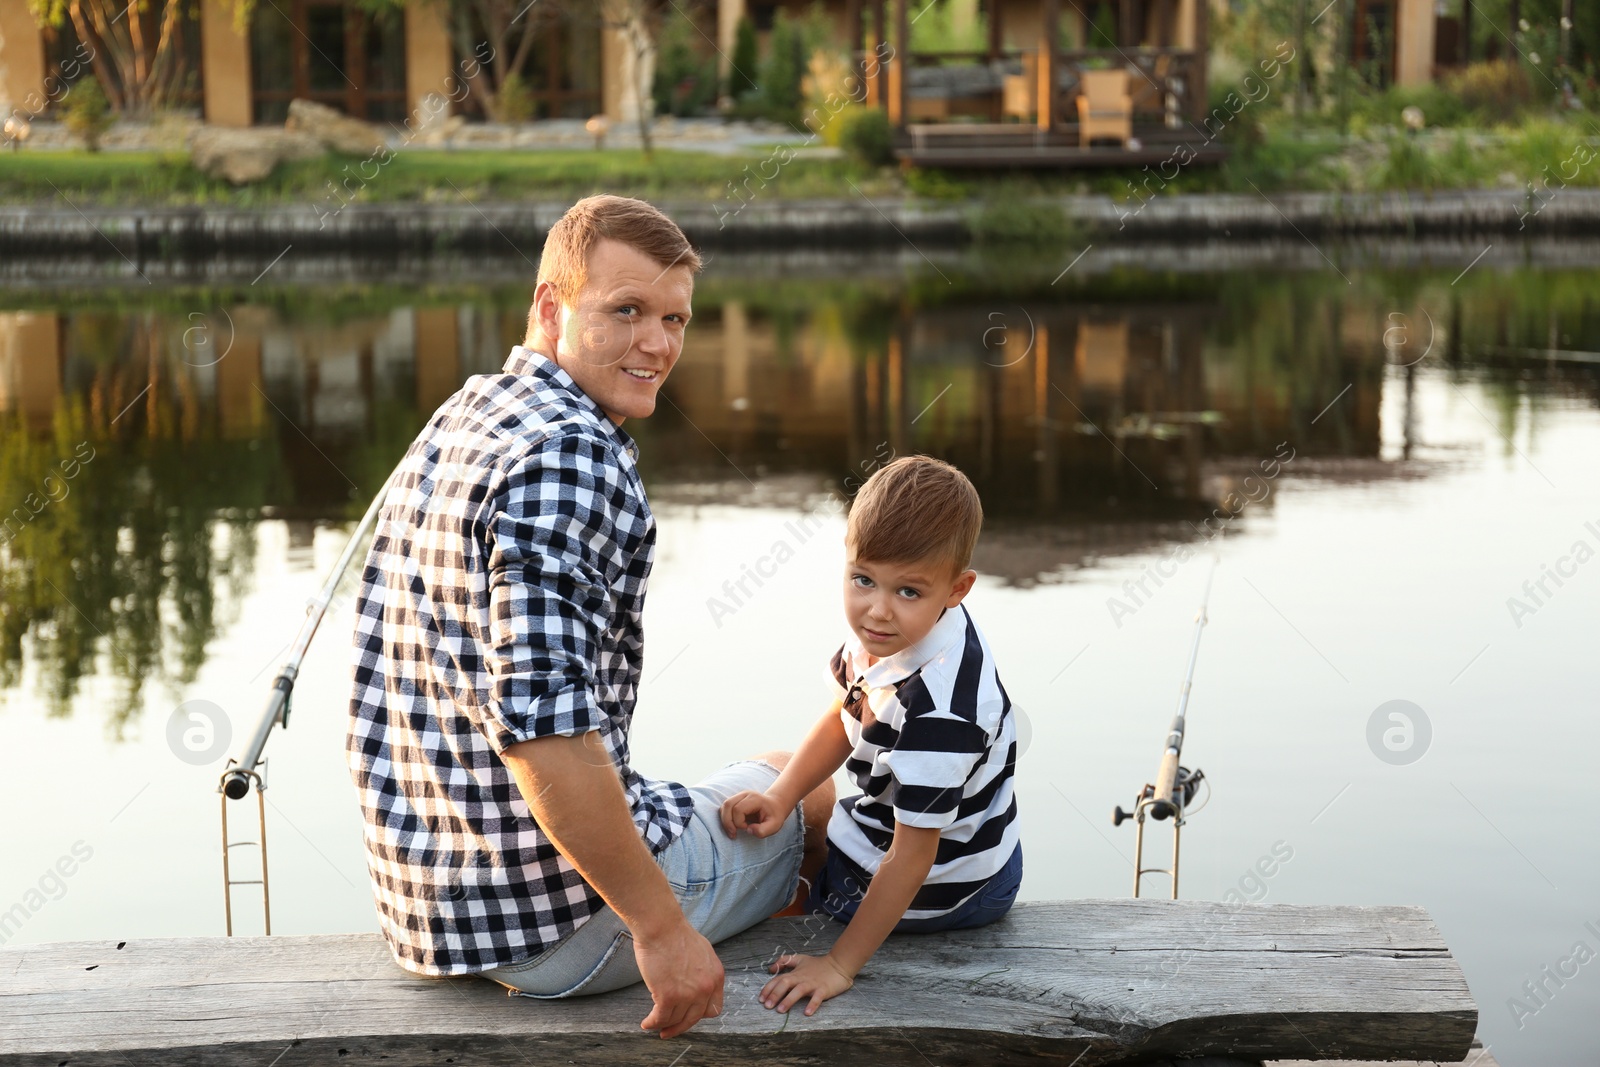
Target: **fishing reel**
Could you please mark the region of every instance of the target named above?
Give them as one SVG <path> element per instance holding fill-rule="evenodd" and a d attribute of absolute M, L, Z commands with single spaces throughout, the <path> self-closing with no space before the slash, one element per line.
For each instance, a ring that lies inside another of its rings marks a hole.
<path fill-rule="evenodd" d="M 1156 786 L 1147 783 L 1138 794 L 1135 801 L 1135 812 L 1125 811 L 1119 804 L 1113 811 L 1113 826 L 1119 826 L 1126 820 L 1134 817 L 1141 806 L 1148 807 L 1150 815 L 1159 821 L 1177 815 L 1181 817 L 1182 812 L 1188 808 L 1205 776 L 1203 770 L 1197 768 L 1193 770 L 1181 766 L 1177 768 L 1172 800 L 1155 800 Z"/>
<path fill-rule="evenodd" d="M 1141 896 L 1142 880 L 1146 874 L 1165 874 L 1170 878 L 1172 899 L 1177 899 L 1180 846 L 1180 832 L 1199 786 L 1205 779 L 1204 772 L 1197 768 L 1193 770 L 1176 764 L 1175 753 L 1169 752 L 1158 778 L 1159 784 L 1146 784 L 1137 795 L 1133 812 L 1127 812 L 1118 805 L 1113 812 L 1113 825 L 1118 826 L 1130 818 L 1136 821 L 1134 873 L 1134 898 Z M 1165 868 L 1144 866 L 1143 854 L 1146 815 L 1158 820 L 1173 819 L 1171 865 Z"/>

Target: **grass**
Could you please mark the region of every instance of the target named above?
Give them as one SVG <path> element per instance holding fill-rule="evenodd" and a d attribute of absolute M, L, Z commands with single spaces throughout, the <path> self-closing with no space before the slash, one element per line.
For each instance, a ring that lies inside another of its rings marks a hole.
<path fill-rule="evenodd" d="M 1072 194 L 1099 193 L 1126 201 L 1137 186 L 1142 197 L 1200 192 L 1344 191 L 1521 188 L 1530 180 L 1600 187 L 1600 126 L 1592 119 L 1530 119 L 1512 127 L 1429 129 L 1415 136 L 1377 125 L 1349 138 L 1324 129 L 1296 130 L 1280 116 L 1238 131 L 1231 158 L 1219 167 L 1188 167 L 1164 185 L 1150 179 L 1155 168 L 1067 172 L 942 171 L 869 167 L 844 159 L 788 159 L 770 150 L 730 156 L 659 149 L 650 160 L 637 150 L 492 151 L 397 151 L 386 163 L 336 156 L 281 166 L 262 182 L 241 189 L 200 174 L 181 153 L 0 152 L 0 203 L 99 206 L 217 205 L 240 207 L 315 205 L 337 210 L 339 182 L 364 202 L 568 201 L 602 190 L 664 200 L 738 204 L 765 198 L 854 198 L 852 184 L 870 199 L 906 197 L 925 202 L 974 202 L 985 231 L 1002 243 L 1032 233 L 1059 239 L 1057 221 L 1021 217 L 1019 204 Z"/>
<path fill-rule="evenodd" d="M 743 197 L 766 194 L 802 198 L 840 195 L 847 178 L 866 190 L 892 188 L 881 178 L 846 161 L 797 158 L 781 164 L 769 153 L 729 156 L 660 150 L 649 160 L 638 150 L 494 151 L 401 151 L 385 162 L 332 155 L 316 160 L 280 165 L 266 180 L 240 189 L 200 173 L 182 155 L 153 152 L 91 153 L 79 151 L 0 153 L 0 203 L 43 203 L 66 196 L 76 203 L 259 206 L 323 200 L 333 196 L 329 183 L 343 183 L 365 202 L 423 201 L 446 199 L 567 200 L 602 191 L 648 196 L 718 199 L 732 195 L 732 186 L 750 180 Z M 777 174 L 764 184 L 758 175 L 773 175 Z"/>

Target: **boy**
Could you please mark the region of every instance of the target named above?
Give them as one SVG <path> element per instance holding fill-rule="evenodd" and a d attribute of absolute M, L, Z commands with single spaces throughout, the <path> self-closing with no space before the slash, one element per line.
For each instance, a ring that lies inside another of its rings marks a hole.
<path fill-rule="evenodd" d="M 796 804 L 843 765 L 863 793 L 840 801 L 828 824 L 826 859 L 806 903 L 849 925 L 824 956 L 784 955 L 769 968 L 778 973 L 759 993 L 763 1005 L 783 1012 L 809 996 L 808 1017 L 826 1000 L 843 992 L 890 932 L 928 932 L 984 925 L 1006 914 L 1020 886 L 1022 860 L 1012 785 L 1016 752 L 1014 718 L 985 642 L 962 602 L 977 578 L 968 565 L 982 521 L 981 505 L 972 484 L 953 466 L 926 456 L 895 459 L 864 484 L 848 516 L 844 600 L 850 633 L 830 664 L 840 695 L 766 793 L 738 793 L 722 805 L 723 828 L 732 838 L 741 827 L 757 838 L 776 831 Z"/>

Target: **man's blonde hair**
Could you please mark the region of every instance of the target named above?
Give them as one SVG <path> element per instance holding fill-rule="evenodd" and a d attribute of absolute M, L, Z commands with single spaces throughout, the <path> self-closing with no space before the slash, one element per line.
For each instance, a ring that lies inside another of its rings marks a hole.
<path fill-rule="evenodd" d="M 539 263 L 538 282 L 550 282 L 563 303 L 572 304 L 587 281 L 589 257 L 596 243 L 603 239 L 615 240 L 635 249 L 666 268 L 680 265 L 697 274 L 702 262 L 677 224 L 653 205 L 637 199 L 611 195 L 595 195 L 578 201 L 554 224 L 547 235 Z"/>
<path fill-rule="evenodd" d="M 951 565 L 956 573 L 966 570 L 982 525 L 982 506 L 975 488 L 957 467 L 932 457 L 916 455 L 901 457 L 875 472 L 861 488 L 848 515 L 847 540 L 857 559 L 870 562 L 907 563 L 934 557 Z"/>

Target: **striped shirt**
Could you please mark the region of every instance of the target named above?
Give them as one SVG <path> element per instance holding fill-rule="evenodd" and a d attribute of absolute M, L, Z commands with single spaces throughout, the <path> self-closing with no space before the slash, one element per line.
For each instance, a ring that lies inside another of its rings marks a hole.
<path fill-rule="evenodd" d="M 600 732 L 643 842 L 657 855 L 685 830 L 693 806 L 683 785 L 643 778 L 629 766 L 629 733 L 643 659 L 642 612 L 657 530 L 634 461 L 635 445 L 553 361 L 517 345 L 499 374 L 475 376 L 441 406 L 407 452 L 382 507 L 363 573 L 357 609 L 347 754 L 365 820 L 365 847 L 381 929 L 402 967 L 431 976 L 470 973 L 524 960 L 576 931 L 604 903 L 538 825 L 501 755 L 510 746 L 530 738 Z"/>
<path fill-rule="evenodd" d="M 931 919 L 955 910 L 1000 871 L 1019 843 L 1013 780 L 1016 752 L 1015 719 L 988 646 L 964 605 L 947 609 L 923 640 L 869 666 L 864 648 L 852 633 L 830 663 L 843 702 L 841 717 L 853 749 L 844 767 L 863 794 L 841 800 L 828 826 L 829 845 L 870 879 L 891 844 L 896 823 L 941 830 L 933 866 L 903 918 Z"/>

